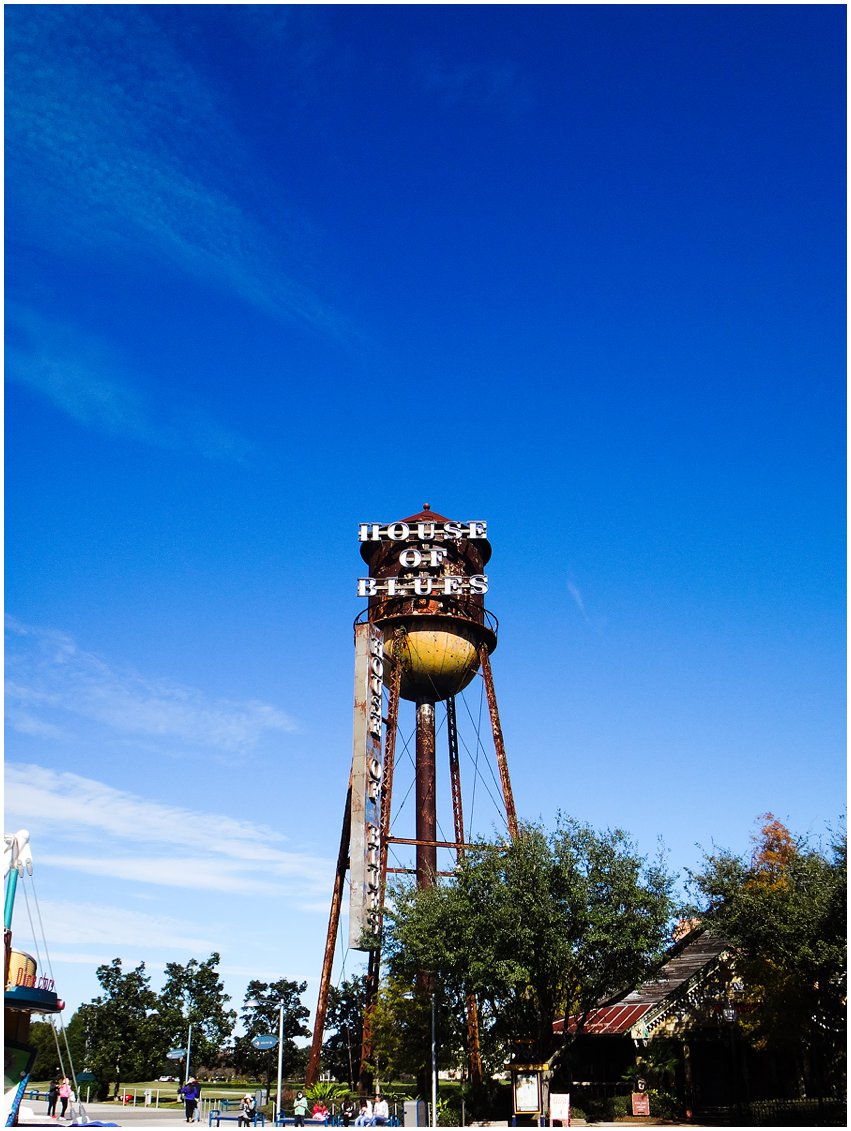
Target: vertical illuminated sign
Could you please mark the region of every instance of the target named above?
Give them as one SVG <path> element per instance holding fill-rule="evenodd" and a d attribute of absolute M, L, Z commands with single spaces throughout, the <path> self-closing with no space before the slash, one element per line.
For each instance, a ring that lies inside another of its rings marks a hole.
<path fill-rule="evenodd" d="M 382 740 L 383 633 L 376 625 L 367 622 L 355 625 L 355 676 L 350 852 L 351 888 L 349 922 L 349 947 L 356 949 L 370 949 L 363 935 L 376 934 L 380 925 L 381 903 L 379 858 L 380 852 L 380 816 L 382 772 Z"/>

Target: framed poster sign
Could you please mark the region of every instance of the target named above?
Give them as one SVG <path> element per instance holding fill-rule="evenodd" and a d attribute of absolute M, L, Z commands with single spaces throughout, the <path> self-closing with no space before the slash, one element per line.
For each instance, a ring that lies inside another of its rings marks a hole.
<path fill-rule="evenodd" d="M 650 1116 L 650 1096 L 645 1092 L 633 1092 L 631 1096 L 632 1104 L 632 1112 L 633 1116 Z"/>
<path fill-rule="evenodd" d="M 541 1073 L 537 1071 L 513 1072 L 514 1114 L 541 1114 Z"/>

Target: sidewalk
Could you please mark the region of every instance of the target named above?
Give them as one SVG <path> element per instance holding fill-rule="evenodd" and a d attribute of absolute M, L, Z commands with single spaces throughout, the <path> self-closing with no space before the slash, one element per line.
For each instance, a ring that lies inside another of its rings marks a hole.
<path fill-rule="evenodd" d="M 188 1128 L 183 1113 L 178 1110 L 160 1110 L 138 1106 L 134 1108 L 111 1104 L 91 1103 L 83 1106 L 90 1125 L 102 1124 L 136 1129 L 157 1128 L 161 1131 L 168 1128 Z M 46 1114 L 46 1101 L 32 1101 L 23 1105 L 19 1126 L 25 1127 L 60 1128 L 86 1126 L 82 1121 L 74 1123 L 67 1119 L 49 1119 Z M 637 1128 L 663 1126 L 669 1127 L 686 1126 L 691 1127 L 702 1126 L 693 1122 L 680 1125 L 647 1117 L 589 1124 L 580 1119 L 572 1121 L 571 1127 L 616 1128 Z M 470 1124 L 475 1127 L 509 1127 L 508 1120 Z M 189 1125 L 191 1131 L 201 1131 L 210 1125 L 205 1120 Z M 273 1131 L 272 1121 L 267 1119 L 266 1128 Z M 223 1127 L 236 1127 L 236 1123 L 228 1121 Z M 25 1108 L 32 1112 L 32 1117 L 23 1115 Z"/>

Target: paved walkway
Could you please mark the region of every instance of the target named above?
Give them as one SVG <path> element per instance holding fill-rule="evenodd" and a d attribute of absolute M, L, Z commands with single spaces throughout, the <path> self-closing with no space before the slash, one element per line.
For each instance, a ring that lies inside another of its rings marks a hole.
<path fill-rule="evenodd" d="M 186 1131 L 187 1124 L 181 1111 L 136 1107 L 124 1107 L 110 1104 L 91 1103 L 83 1106 L 89 1122 L 94 1125 L 98 1122 L 115 1126 L 132 1128 L 141 1131 L 145 1128 L 182 1128 Z M 46 1101 L 24 1101 L 19 1126 L 63 1128 L 85 1125 L 80 1122 L 73 1123 L 69 1120 L 51 1119 L 46 1116 Z M 598 1122 L 588 1126 L 583 1120 L 574 1120 L 571 1126 L 578 1127 L 592 1126 L 598 1128 L 629 1127 L 634 1129 L 651 1126 L 677 1127 L 672 1123 L 657 1123 L 651 1119 L 644 1118 L 628 1121 Z M 506 1121 L 495 1121 L 491 1123 L 472 1124 L 479 1127 L 507 1127 L 511 1125 Z M 203 1131 L 209 1127 L 205 1119 L 191 1125 L 190 1131 Z M 226 1122 L 223 1127 L 236 1127 L 236 1123 Z M 273 1131 L 271 1120 L 267 1120 L 266 1127 Z M 681 1126 L 695 1127 L 700 1125 L 689 1123 Z"/>

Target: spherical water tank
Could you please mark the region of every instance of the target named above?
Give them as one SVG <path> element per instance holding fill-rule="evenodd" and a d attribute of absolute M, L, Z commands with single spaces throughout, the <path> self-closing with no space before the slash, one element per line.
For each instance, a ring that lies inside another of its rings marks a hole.
<path fill-rule="evenodd" d="M 491 653 L 496 646 L 495 620 L 485 611 L 483 595 L 488 584 L 483 571 L 492 551 L 478 524 L 456 523 L 431 511 L 427 504 L 422 512 L 381 529 L 393 532 L 392 540 L 365 541 L 360 552 L 381 589 L 369 598 L 368 619 L 382 627 L 385 635 L 385 652 L 402 663 L 401 696 L 407 700 L 438 702 L 456 694 L 471 682 L 479 668 L 479 648 L 483 643 Z M 386 677 L 389 681 L 392 665 L 387 664 Z M 456 536 L 459 529 L 468 536 Z"/>

